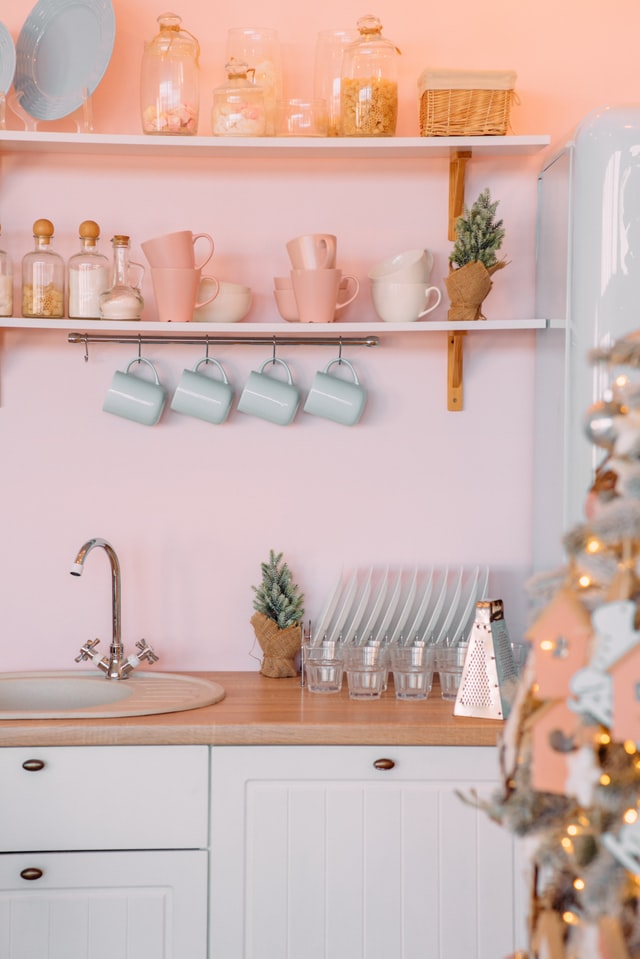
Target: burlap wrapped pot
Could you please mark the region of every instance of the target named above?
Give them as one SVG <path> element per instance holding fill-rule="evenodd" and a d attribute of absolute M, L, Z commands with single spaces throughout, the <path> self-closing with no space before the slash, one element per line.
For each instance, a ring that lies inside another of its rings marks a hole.
<path fill-rule="evenodd" d="M 451 304 L 448 314 L 448 319 L 456 321 L 477 320 L 482 320 L 486 318 L 481 311 L 482 304 L 492 287 L 491 275 L 499 269 L 506 265 L 503 260 L 488 269 L 479 261 L 474 261 L 456 269 L 451 269 L 449 275 L 444 279 Z"/>
<path fill-rule="evenodd" d="M 250 621 L 263 654 L 263 659 L 260 670 L 262 675 L 272 678 L 292 677 L 297 675 L 295 657 L 301 647 L 301 625 L 296 625 L 282 629 L 270 618 L 259 612 L 255 612 Z"/>

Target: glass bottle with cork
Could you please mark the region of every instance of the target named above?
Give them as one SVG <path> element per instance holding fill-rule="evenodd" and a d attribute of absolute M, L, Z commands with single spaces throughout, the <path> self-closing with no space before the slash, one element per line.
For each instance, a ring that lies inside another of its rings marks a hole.
<path fill-rule="evenodd" d="M 340 132 L 342 136 L 394 136 L 396 130 L 398 105 L 397 60 L 400 50 L 391 42 L 382 36 L 382 24 L 376 16 L 366 15 L 356 22 L 361 37 L 344 49 L 341 84 Z"/>
<path fill-rule="evenodd" d="M 22 316 L 28 317 L 64 318 L 65 288 L 65 264 L 63 258 L 53 249 L 51 244 L 54 234 L 54 225 L 49 219 L 37 219 L 33 225 L 33 233 L 35 244 L 34 250 L 23 257 L 22 264 Z"/>
<path fill-rule="evenodd" d="M 200 47 L 197 38 L 181 27 L 181 17 L 173 13 L 166 13 L 158 16 L 159 32 L 145 47 L 141 67 L 141 83 L 140 88 L 142 127 L 144 134 L 169 135 L 193 135 L 197 134 L 199 111 L 199 63 Z"/>
<path fill-rule="evenodd" d="M 144 304 L 144 300 L 139 288 L 144 272 L 144 265 L 130 261 L 130 237 L 125 235 L 116 235 L 112 238 L 113 254 L 112 286 L 100 296 L 100 317 L 104 319 L 123 320 L 140 320 Z M 132 285 L 130 279 L 131 266 L 137 268 L 140 272 L 137 285 Z"/>
<path fill-rule="evenodd" d="M 12 316 L 13 312 L 13 268 L 11 259 L 5 251 L 0 250 L 0 316 Z"/>
<path fill-rule="evenodd" d="M 68 318 L 100 318 L 100 295 L 108 289 L 110 278 L 110 266 L 108 258 L 98 251 L 97 242 L 100 236 L 100 227 L 95 221 L 85 220 L 79 225 L 80 251 L 69 258 L 68 265 Z"/>
<path fill-rule="evenodd" d="M 253 76 L 254 70 L 249 68 L 246 61 L 232 56 L 226 64 L 227 81 L 213 91 L 213 102 L 211 118 L 212 134 L 222 136 L 264 136 L 266 131 L 266 112 L 263 88 L 252 83 L 248 76 L 250 72 Z"/>

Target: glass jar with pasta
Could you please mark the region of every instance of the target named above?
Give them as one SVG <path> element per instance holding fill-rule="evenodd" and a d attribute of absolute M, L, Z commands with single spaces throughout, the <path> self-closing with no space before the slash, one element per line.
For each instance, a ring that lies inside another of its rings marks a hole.
<path fill-rule="evenodd" d="M 394 44 L 382 36 L 382 24 L 376 16 L 366 15 L 358 20 L 357 25 L 360 37 L 344 49 L 341 84 L 340 135 L 345 136 L 393 136 L 396 130 L 398 105 L 397 60 L 400 51 Z"/>

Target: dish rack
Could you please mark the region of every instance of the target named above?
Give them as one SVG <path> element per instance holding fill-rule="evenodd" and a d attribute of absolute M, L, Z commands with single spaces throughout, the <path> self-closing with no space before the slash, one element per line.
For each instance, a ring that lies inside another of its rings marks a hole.
<path fill-rule="evenodd" d="M 478 565 L 474 567 L 388 568 L 359 568 L 341 573 L 318 616 L 309 623 L 309 640 L 312 646 L 323 643 L 350 644 L 409 644 L 417 641 L 436 646 L 453 646 L 467 641 L 475 616 L 476 603 L 488 595 L 489 567 Z"/>

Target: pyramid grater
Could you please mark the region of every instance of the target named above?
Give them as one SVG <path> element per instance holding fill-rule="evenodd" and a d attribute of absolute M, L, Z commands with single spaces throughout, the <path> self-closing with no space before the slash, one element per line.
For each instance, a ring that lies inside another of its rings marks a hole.
<path fill-rule="evenodd" d="M 506 719 L 517 686 L 518 676 L 504 615 L 504 606 L 502 600 L 483 600 L 476 603 L 475 621 L 472 627 L 454 709 L 454 715 L 499 719 Z"/>

